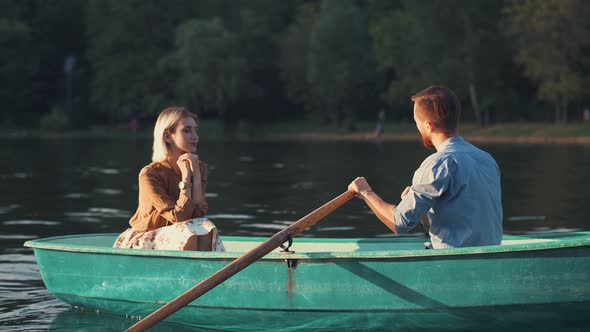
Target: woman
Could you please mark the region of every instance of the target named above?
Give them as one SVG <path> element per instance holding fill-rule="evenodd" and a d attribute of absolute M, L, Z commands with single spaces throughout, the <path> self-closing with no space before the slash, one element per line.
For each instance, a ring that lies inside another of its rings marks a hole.
<path fill-rule="evenodd" d="M 196 151 L 199 138 L 197 134 L 198 122 L 197 116 L 182 107 L 170 107 L 161 112 L 155 124 L 152 162 L 141 170 L 139 177 L 139 204 L 136 212 L 129 221 L 131 227 L 118 236 L 113 247 L 146 249 L 177 250 L 223 251 L 225 250 L 214 225 L 210 220 L 202 217 L 207 213 L 208 206 L 204 196 L 207 182 L 207 165 L 200 161 Z"/>

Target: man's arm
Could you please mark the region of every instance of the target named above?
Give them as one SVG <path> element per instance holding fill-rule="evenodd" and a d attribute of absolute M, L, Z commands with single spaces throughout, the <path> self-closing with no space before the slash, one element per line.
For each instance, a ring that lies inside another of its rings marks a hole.
<path fill-rule="evenodd" d="M 393 211 L 396 206 L 383 201 L 376 193 L 374 193 L 364 177 L 358 177 L 349 185 L 348 189 L 354 191 L 357 195 L 357 197 L 362 198 L 377 217 L 382 222 L 397 235 L 398 233 L 393 220 Z"/>
<path fill-rule="evenodd" d="M 390 204 L 382 200 L 376 193 L 371 190 L 360 194 L 362 198 L 369 207 L 378 218 L 383 223 L 396 234 L 399 234 L 395 226 L 393 219 L 393 211 L 397 205 Z"/>

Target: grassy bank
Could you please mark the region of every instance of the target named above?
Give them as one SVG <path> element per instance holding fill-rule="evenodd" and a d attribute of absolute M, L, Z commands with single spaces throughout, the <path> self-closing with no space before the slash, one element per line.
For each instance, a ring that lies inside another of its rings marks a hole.
<path fill-rule="evenodd" d="M 360 122 L 356 124 L 356 130 L 351 132 L 343 128 L 333 125 L 324 125 L 315 123 L 295 122 L 275 124 L 241 124 L 229 133 L 224 132 L 222 122 L 209 120 L 200 122 L 200 135 L 206 140 L 220 140 L 229 139 L 262 141 L 309 140 L 326 140 L 345 141 L 374 140 L 373 133 L 374 123 Z M 489 125 L 483 128 L 473 124 L 460 124 L 460 134 L 465 137 L 474 141 L 487 142 L 526 143 L 573 143 L 590 144 L 590 123 L 584 124 L 579 123 L 571 124 L 521 123 Z M 1 138 L 22 138 L 29 137 L 54 138 L 99 137 L 135 137 L 143 139 L 151 139 L 152 133 L 152 127 L 147 125 L 134 134 L 122 124 L 121 126 L 95 127 L 82 131 L 68 131 L 54 132 L 34 130 L 20 130 L 8 129 L 0 133 Z M 420 140 L 415 124 L 386 123 L 382 141 L 397 141 Z"/>
<path fill-rule="evenodd" d="M 561 124 L 557 125 L 544 123 L 512 123 L 508 124 L 499 124 L 482 127 L 472 124 L 460 124 L 460 134 L 470 140 L 482 142 L 515 143 L 573 143 L 590 144 L 590 124 Z M 351 132 L 336 126 L 301 123 L 288 123 L 273 125 L 260 125 L 249 129 L 246 138 L 257 140 L 352 140 L 374 140 L 374 123 L 358 123 L 355 131 Z M 414 124 L 386 123 L 384 133 L 381 139 L 385 141 L 416 141 L 420 139 L 417 129 Z"/>

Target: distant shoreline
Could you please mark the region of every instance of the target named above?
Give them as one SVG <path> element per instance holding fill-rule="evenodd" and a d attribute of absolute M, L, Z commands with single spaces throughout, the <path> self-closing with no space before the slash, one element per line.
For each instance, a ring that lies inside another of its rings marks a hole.
<path fill-rule="evenodd" d="M 461 135 L 467 140 L 471 142 L 484 143 L 523 144 L 590 144 L 590 137 L 544 137 L 532 136 L 528 137 L 522 136 L 513 137 L 507 136 L 483 136 Z M 266 137 L 249 139 L 245 140 L 262 141 L 334 141 L 367 141 L 374 142 L 378 140 L 370 133 L 339 134 L 325 133 L 293 133 L 291 134 L 272 134 Z M 417 132 L 415 135 L 406 135 L 384 134 L 379 140 L 383 142 L 421 142 L 420 136 Z"/>
<path fill-rule="evenodd" d="M 213 141 L 231 141 L 258 142 L 375 142 L 379 141 L 370 133 L 356 133 L 348 134 L 326 133 L 290 133 L 288 134 L 272 134 L 256 137 L 247 137 L 238 135 L 233 137 L 210 137 L 206 140 Z M 509 144 L 571 144 L 590 145 L 590 137 L 544 137 L 532 136 L 528 137 L 522 136 L 515 137 L 505 136 L 480 136 L 462 135 L 466 140 L 476 143 Z M 29 139 L 33 138 L 46 139 L 61 139 L 94 138 L 151 139 L 151 135 L 147 135 L 143 133 L 136 134 L 124 133 L 115 134 L 109 133 L 98 133 L 64 132 L 60 133 L 54 132 L 21 132 L 17 133 L 0 133 L 0 139 Z M 420 142 L 419 134 L 411 135 L 406 135 L 384 134 L 379 140 L 381 142 Z"/>
<path fill-rule="evenodd" d="M 340 127 L 301 122 L 257 125 L 244 126 L 229 135 L 225 135 L 221 123 L 214 120 L 201 121 L 199 134 L 204 140 L 215 141 L 278 142 L 312 142 L 316 141 L 335 142 L 344 141 L 367 142 L 376 142 L 373 132 L 373 123 L 365 122 L 358 122 L 356 132 L 348 132 Z M 567 144 L 590 145 L 590 124 L 575 123 L 571 124 L 521 123 L 500 124 L 482 127 L 467 123 L 460 125 L 460 135 L 473 143 L 510 144 Z M 134 133 L 123 126 L 97 127 L 85 130 L 55 131 L 45 131 L 33 129 L 5 129 L 0 132 L 0 139 L 29 139 L 33 138 L 48 139 L 105 138 L 111 138 L 152 140 L 151 126 L 145 125 L 144 129 Z M 378 140 L 382 142 L 420 142 L 420 137 L 414 125 L 403 123 L 386 123 L 385 132 Z"/>

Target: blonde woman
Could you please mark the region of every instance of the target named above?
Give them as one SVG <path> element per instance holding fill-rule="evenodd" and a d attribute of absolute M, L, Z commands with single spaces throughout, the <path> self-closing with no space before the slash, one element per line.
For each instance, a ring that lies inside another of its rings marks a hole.
<path fill-rule="evenodd" d="M 199 138 L 197 134 L 198 124 L 198 117 L 182 107 L 170 107 L 161 112 L 155 124 L 152 162 L 141 170 L 139 176 L 139 204 L 137 210 L 128 223 L 132 226 L 118 236 L 113 247 L 120 248 L 171 250 L 225 251 L 223 245 L 212 222 L 205 217 L 208 207 L 205 197 L 205 191 L 207 183 L 207 165 L 198 159 L 197 146 Z"/>

